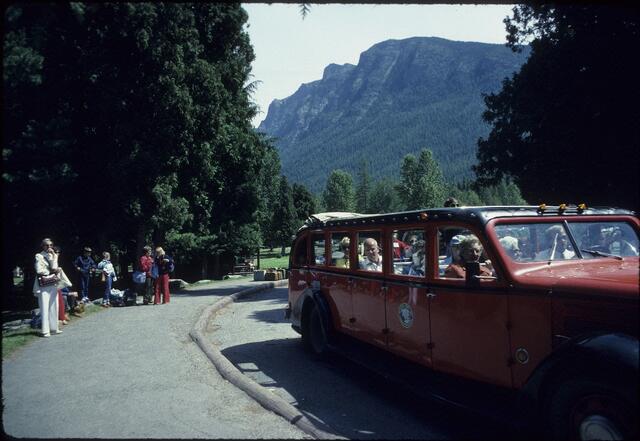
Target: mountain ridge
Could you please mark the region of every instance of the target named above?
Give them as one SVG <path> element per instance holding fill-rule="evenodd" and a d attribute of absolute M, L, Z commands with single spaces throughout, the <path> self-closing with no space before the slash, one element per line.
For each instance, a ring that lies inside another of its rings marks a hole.
<path fill-rule="evenodd" d="M 475 42 L 458 42 L 435 37 L 412 37 L 407 39 L 382 41 L 361 53 L 357 65 L 333 63 L 325 66 L 322 79 L 302 84 L 291 96 L 271 102 L 266 116 L 257 129 L 273 137 L 281 158 L 283 173 L 293 182 L 304 183 L 311 191 L 320 192 L 331 169 L 340 168 L 354 174 L 362 158 L 369 159 L 371 175 L 375 179 L 398 176 L 401 159 L 408 153 L 417 153 L 422 148 L 430 148 L 448 180 L 455 181 L 471 177 L 471 166 L 474 162 L 477 138 L 488 135 L 488 127 L 480 118 L 485 106 L 481 95 L 498 91 L 504 78 L 517 71 L 528 55 L 528 50 L 521 54 L 515 53 L 503 45 Z"/>

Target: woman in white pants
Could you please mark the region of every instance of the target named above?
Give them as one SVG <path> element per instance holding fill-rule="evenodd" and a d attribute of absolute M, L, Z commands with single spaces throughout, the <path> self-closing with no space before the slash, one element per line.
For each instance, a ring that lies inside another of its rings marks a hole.
<path fill-rule="evenodd" d="M 47 337 L 51 334 L 59 334 L 63 332 L 58 326 L 58 308 L 57 283 L 45 286 L 40 286 L 39 280 L 39 276 L 47 276 L 53 274 L 59 274 L 61 270 L 58 265 L 57 255 L 53 249 L 53 243 L 51 239 L 45 238 L 41 244 L 43 250 L 35 255 L 35 268 L 36 276 L 33 288 L 34 295 L 38 297 L 41 319 L 41 337 Z"/>

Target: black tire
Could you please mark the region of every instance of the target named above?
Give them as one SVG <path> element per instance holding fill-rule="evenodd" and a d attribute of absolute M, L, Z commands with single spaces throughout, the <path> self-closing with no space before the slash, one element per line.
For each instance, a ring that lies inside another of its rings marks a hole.
<path fill-rule="evenodd" d="M 612 386 L 596 380 L 584 378 L 578 378 L 559 383 L 549 395 L 546 401 L 546 424 L 550 438 L 555 440 L 610 439 L 636 439 L 638 433 L 636 420 L 637 404 L 637 396 L 634 400 L 624 388 Z"/>
<path fill-rule="evenodd" d="M 326 356 L 328 352 L 328 334 L 322 322 L 322 317 L 317 305 L 312 305 L 310 310 L 306 317 L 306 323 L 303 324 L 302 329 L 302 338 L 305 349 L 317 356 Z"/>

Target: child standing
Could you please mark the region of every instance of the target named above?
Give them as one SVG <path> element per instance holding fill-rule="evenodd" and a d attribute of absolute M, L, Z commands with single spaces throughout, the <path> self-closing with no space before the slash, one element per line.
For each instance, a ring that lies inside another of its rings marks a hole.
<path fill-rule="evenodd" d="M 110 261 L 110 253 L 106 252 L 103 252 L 103 260 L 97 265 L 98 269 L 102 271 L 105 283 L 105 291 L 103 296 L 102 307 L 111 307 L 110 300 L 110 293 L 113 282 L 117 280 L 115 270 L 113 265 Z"/>

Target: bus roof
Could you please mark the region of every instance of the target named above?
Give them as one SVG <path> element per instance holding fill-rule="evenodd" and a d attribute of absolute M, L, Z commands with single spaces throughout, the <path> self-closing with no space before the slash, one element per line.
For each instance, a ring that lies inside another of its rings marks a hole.
<path fill-rule="evenodd" d="M 310 228 L 318 228 L 338 226 L 377 225 L 411 223 L 430 220 L 460 220 L 477 222 L 483 225 L 490 220 L 499 217 L 531 217 L 566 216 L 577 217 L 591 215 L 635 215 L 634 211 L 613 207 L 590 207 L 570 205 L 548 206 L 542 204 L 538 206 L 482 206 L 434 208 L 383 214 L 363 214 L 347 212 L 331 212 L 312 214 L 298 231 Z"/>

